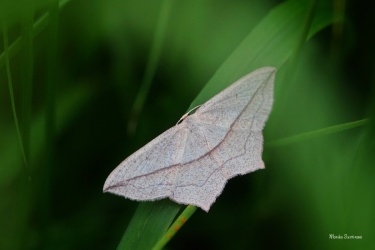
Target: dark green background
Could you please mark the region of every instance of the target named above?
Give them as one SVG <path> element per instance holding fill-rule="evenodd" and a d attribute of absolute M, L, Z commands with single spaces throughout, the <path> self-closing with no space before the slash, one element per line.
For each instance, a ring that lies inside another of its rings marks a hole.
<path fill-rule="evenodd" d="M 0 1 L 1 24 L 6 23 L 9 45 L 14 44 L 20 36 L 24 41 L 10 58 L 10 65 L 16 108 L 23 138 L 30 127 L 30 139 L 25 148 L 29 165 L 24 167 L 11 106 L 4 52 L 4 34 L 1 30 L 0 96 L 0 249 L 115 249 L 136 209 L 138 202 L 102 193 L 102 187 L 107 176 L 123 159 L 178 121 L 216 71 L 260 21 L 284 1 L 233 1 L 211 0 L 173 1 L 152 83 L 138 120 L 136 132 L 128 134 L 127 129 L 132 107 L 144 76 L 163 1 L 80 0 L 62 1 L 58 13 L 39 25 L 37 33 L 30 28 L 36 21 L 54 9 L 52 0 L 16 1 Z M 333 15 L 340 21 L 329 25 L 293 51 L 292 58 L 280 67 L 276 80 L 274 108 L 265 130 L 264 170 L 232 179 L 208 213 L 199 209 L 166 248 L 172 249 L 375 249 L 375 215 L 374 176 L 375 128 L 371 119 L 366 126 L 281 146 L 271 146 L 276 139 L 371 117 L 374 110 L 375 43 L 374 34 L 375 18 L 371 1 L 321 1 L 315 15 Z M 329 234 L 362 236 L 363 240 L 329 240 Z M 55 102 L 56 110 L 55 127 L 45 121 L 49 111 Z M 216 90 L 208 90 L 202 99 L 212 97 Z M 301 1 L 307 6 L 311 1 Z"/>

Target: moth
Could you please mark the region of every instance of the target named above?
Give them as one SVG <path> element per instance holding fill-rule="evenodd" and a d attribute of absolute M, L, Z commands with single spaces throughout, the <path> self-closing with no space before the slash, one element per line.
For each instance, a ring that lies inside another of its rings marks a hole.
<path fill-rule="evenodd" d="M 208 212 L 211 206 L 222 191 L 227 181 L 238 175 L 243 175 L 265 167 L 262 159 L 263 143 L 263 137 L 262 132 L 271 110 L 273 102 L 273 92 L 276 69 L 272 67 L 263 67 L 243 77 L 202 105 L 191 115 L 186 114 L 181 118 L 181 122 L 166 131 L 127 158 L 110 174 L 105 182 L 103 191 L 108 192 L 134 200 L 144 201 L 168 198 L 180 204 L 188 204 L 197 206 Z"/>

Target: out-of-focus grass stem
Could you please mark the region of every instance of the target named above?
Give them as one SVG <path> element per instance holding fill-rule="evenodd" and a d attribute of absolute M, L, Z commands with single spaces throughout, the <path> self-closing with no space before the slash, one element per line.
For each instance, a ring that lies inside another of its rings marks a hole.
<path fill-rule="evenodd" d="M 4 54 L 6 71 L 9 90 L 10 99 L 11 101 L 12 111 L 16 128 L 19 143 L 22 156 L 27 172 L 29 172 L 27 159 L 26 159 L 24 146 L 19 125 L 14 96 L 13 86 L 10 67 L 10 62 L 8 41 L 7 26 L 5 20 L 1 20 L 3 21 L 2 26 L 3 37 L 4 47 Z"/>
<path fill-rule="evenodd" d="M 146 67 L 145 73 L 139 90 L 134 102 L 130 115 L 127 128 L 127 134 L 132 135 L 135 133 L 140 113 L 141 113 L 144 106 L 146 100 L 149 94 L 151 85 L 162 49 L 163 39 L 165 35 L 171 8 L 172 4 L 172 0 L 163 0 L 162 4 L 153 40 L 151 49 Z"/>
<path fill-rule="evenodd" d="M 22 95 L 22 120 L 21 128 L 26 161 L 30 163 L 30 131 L 31 125 L 32 103 L 32 97 L 33 75 L 33 10 L 31 10 L 26 13 L 23 22 L 22 38 L 23 44 L 23 49 L 22 54 L 23 58 L 22 63 L 22 89 L 21 87 Z"/>

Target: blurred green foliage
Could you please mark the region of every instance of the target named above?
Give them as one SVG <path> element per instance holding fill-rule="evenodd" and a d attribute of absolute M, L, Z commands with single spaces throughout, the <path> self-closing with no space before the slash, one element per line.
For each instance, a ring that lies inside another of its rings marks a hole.
<path fill-rule="evenodd" d="M 374 94 L 374 34 L 371 30 L 375 21 L 371 12 L 374 4 L 342 0 L 320 1 L 314 13 L 308 41 L 299 44 L 289 42 L 301 39 L 305 23 L 294 23 L 296 29 L 300 26 L 301 32 L 295 32 L 286 26 L 277 32 L 279 40 L 267 40 L 272 29 L 296 15 L 296 4 L 268 0 L 236 1 L 201 0 L 185 1 L 170 1 L 171 6 L 163 37 L 157 38 L 156 29 L 165 0 L 149 1 L 91 0 L 62 1 L 48 0 L 18 1 L 0 0 L 0 7 L 0 46 L 0 207 L 0 249 L 115 249 L 132 218 L 130 225 L 148 225 L 132 216 L 139 203 L 101 192 L 104 181 L 113 168 L 126 157 L 175 123 L 193 103 L 202 103 L 242 75 L 260 66 L 278 66 L 274 108 L 265 130 L 264 170 L 230 180 L 223 193 L 208 213 L 198 210 L 169 244 L 168 249 L 344 249 L 375 249 L 375 212 L 374 180 L 375 125 L 371 119 L 365 126 L 284 145 L 272 146 L 274 140 L 371 117 L 375 109 Z M 144 79 L 151 51 L 158 38 L 162 41 L 149 88 L 134 133 L 129 134 L 127 129 L 133 106 Z M 141 208 L 152 204 L 165 228 L 180 207 L 169 201 L 142 203 Z M 12 110 L 8 75 L 6 69 L 8 57 L 14 97 L 27 164 L 23 162 Z M 164 232 L 151 228 L 144 228 L 145 236 L 131 239 L 135 242 L 148 241 Z M 330 234 L 363 236 L 361 240 L 330 239 Z M 311 1 L 293 1 L 307 11 Z M 275 17 L 272 13 L 281 8 L 289 15 Z M 9 48 L 5 50 L 4 38 L 8 38 Z M 137 230 L 131 226 L 128 231 Z"/>

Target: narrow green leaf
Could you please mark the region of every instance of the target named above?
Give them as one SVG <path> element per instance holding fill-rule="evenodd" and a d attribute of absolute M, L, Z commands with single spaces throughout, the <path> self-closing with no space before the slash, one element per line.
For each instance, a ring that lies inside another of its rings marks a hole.
<path fill-rule="evenodd" d="M 7 78 L 9 90 L 10 99 L 11 101 L 12 111 L 16 128 L 18 140 L 19 145 L 22 156 L 26 170 L 29 172 L 28 167 L 27 169 L 28 163 L 25 155 L 25 151 L 22 138 L 20 129 L 18 119 L 15 102 L 13 87 L 11 72 L 10 67 L 9 47 L 8 46 L 8 33 L 5 21 L 2 24 L 3 39 L 4 45 L 5 63 Z M 28 172 L 28 176 L 30 176 L 29 174 Z"/>
<path fill-rule="evenodd" d="M 22 57 L 23 55 L 23 60 L 22 89 L 21 87 L 22 95 L 22 105 L 21 122 L 22 137 L 24 145 L 26 162 L 30 162 L 30 132 L 31 124 L 32 102 L 32 97 L 33 75 L 33 31 L 32 27 L 33 21 L 33 10 L 31 7 L 25 15 L 23 22 L 22 38 L 23 44 Z M 28 177 L 31 179 L 31 176 Z"/>
<path fill-rule="evenodd" d="M 127 130 L 129 135 L 133 135 L 136 130 L 139 116 L 142 111 L 144 105 L 148 96 L 152 82 L 158 63 L 162 48 L 163 41 L 164 39 L 172 5 L 172 0 L 164 0 L 162 3 L 156 28 L 146 68 L 140 88 L 134 102 L 129 118 Z"/>
<path fill-rule="evenodd" d="M 157 240 L 162 237 L 163 233 L 167 230 L 169 226 L 172 222 L 175 217 L 181 206 L 167 199 L 156 202 L 144 202 L 140 203 L 121 240 L 117 248 L 119 250 L 123 250 L 130 249 L 134 250 L 151 249 L 154 245 Z"/>
<path fill-rule="evenodd" d="M 160 250 L 164 248 L 164 247 L 173 237 L 186 222 L 194 213 L 196 211 L 197 207 L 190 205 L 185 208 L 185 209 L 174 222 L 170 227 L 166 233 L 162 236 L 152 249 L 155 250 Z"/>
<path fill-rule="evenodd" d="M 281 146 L 299 142 L 314 138 L 320 137 L 326 135 L 339 132 L 366 125 L 368 123 L 368 119 L 363 119 L 358 121 L 332 126 L 325 128 L 300 134 L 292 136 L 285 138 L 279 139 L 267 144 L 267 146 Z"/>
<path fill-rule="evenodd" d="M 203 103 L 238 79 L 242 76 L 258 68 L 265 66 L 271 66 L 279 68 L 286 62 L 295 49 L 301 38 L 302 29 L 300 25 L 304 23 L 307 10 L 306 2 L 298 1 L 287 1 L 274 8 L 249 34 L 236 49 L 220 67 L 191 104 L 189 109 Z M 309 38 L 316 33 L 333 22 L 332 15 L 328 15 L 325 9 L 318 9 L 309 32 Z"/>

